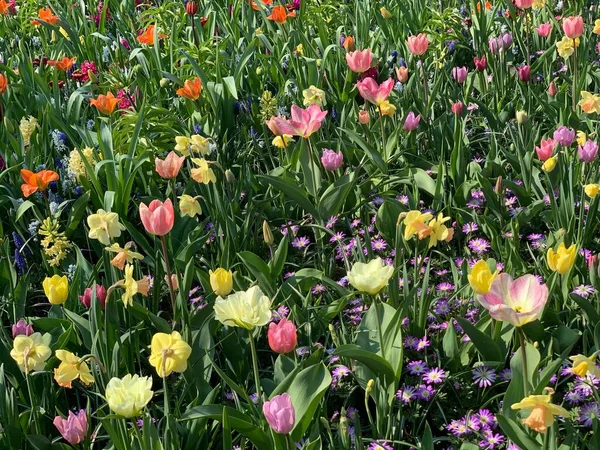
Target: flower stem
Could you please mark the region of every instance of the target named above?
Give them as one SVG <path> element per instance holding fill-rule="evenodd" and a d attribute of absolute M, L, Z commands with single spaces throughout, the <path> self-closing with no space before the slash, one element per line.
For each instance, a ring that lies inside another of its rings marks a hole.
<path fill-rule="evenodd" d="M 576 42 L 577 41 L 573 40 L 573 76 L 572 99 L 572 107 L 574 112 L 576 112 L 577 104 L 577 74 L 578 76 L 577 69 L 577 51 Z"/>
<path fill-rule="evenodd" d="M 523 364 L 523 384 L 524 398 L 528 397 L 528 373 L 527 360 L 525 344 L 525 335 L 523 330 L 519 326 L 518 331 L 520 342 L 520 346 Z"/>
<path fill-rule="evenodd" d="M 171 270 L 169 261 L 167 248 L 165 236 L 164 235 L 160 237 L 164 258 L 166 268 L 167 276 L 167 284 L 169 288 L 171 300 L 173 315 L 175 315 L 176 306 L 175 299 L 175 295 L 174 290 L 172 284 Z"/>
<path fill-rule="evenodd" d="M 259 408 L 262 412 L 262 406 L 261 389 L 259 373 L 258 368 L 258 362 L 257 353 L 256 349 L 252 330 L 248 330 L 250 343 L 251 352 L 252 356 L 253 370 L 255 382 L 255 387 L 257 395 L 257 400 Z"/>
<path fill-rule="evenodd" d="M 373 301 L 372 305 L 375 310 L 376 317 L 377 323 L 377 328 L 378 338 L 382 359 L 386 359 L 383 336 L 382 331 L 382 323 L 377 303 L 376 296 L 373 296 Z"/>

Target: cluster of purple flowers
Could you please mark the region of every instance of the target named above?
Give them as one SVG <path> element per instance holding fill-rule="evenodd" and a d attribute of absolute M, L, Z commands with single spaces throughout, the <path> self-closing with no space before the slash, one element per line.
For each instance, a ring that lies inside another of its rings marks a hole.
<path fill-rule="evenodd" d="M 488 409 L 480 409 L 476 414 L 469 414 L 457 420 L 452 420 L 446 428 L 453 435 L 463 441 L 471 437 L 479 439 L 479 448 L 491 450 L 502 446 L 505 442 L 505 437 L 501 434 L 495 431 L 498 425 L 495 415 L 491 413 Z"/>

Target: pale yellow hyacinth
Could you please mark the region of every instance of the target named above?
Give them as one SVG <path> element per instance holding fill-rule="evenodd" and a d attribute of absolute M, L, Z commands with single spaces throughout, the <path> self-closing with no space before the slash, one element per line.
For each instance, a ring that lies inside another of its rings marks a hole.
<path fill-rule="evenodd" d="M 471 287 L 474 292 L 479 295 L 483 295 L 489 293 L 493 283 L 498 274 L 498 270 L 492 273 L 487 262 L 483 260 L 478 260 L 472 268 L 470 274 L 468 274 L 468 280 Z"/>
<path fill-rule="evenodd" d="M 88 216 L 87 223 L 90 229 L 89 234 L 89 239 L 96 239 L 105 245 L 110 245 L 110 240 L 121 236 L 121 231 L 126 229 L 119 221 L 119 214 L 112 212 L 107 212 L 101 208 L 95 214 Z"/>
<path fill-rule="evenodd" d="M 266 325 L 271 320 L 271 300 L 265 295 L 262 292 L 258 286 L 254 286 L 245 291 L 241 291 L 230 295 L 225 298 L 219 297 L 215 300 L 214 309 L 216 319 L 225 325 L 239 327 L 251 330 L 257 327 Z"/>
<path fill-rule="evenodd" d="M 16 362 L 21 370 L 26 373 L 33 371 L 43 370 L 46 362 L 51 355 L 50 342 L 51 344 L 51 335 L 47 333 L 43 335 L 39 332 L 35 332 L 29 336 L 23 335 L 19 335 L 15 337 L 10 355 Z"/>
<path fill-rule="evenodd" d="M 173 331 L 171 334 L 161 333 L 156 333 L 153 337 L 151 343 L 151 354 L 149 360 L 150 364 L 156 369 L 158 376 L 163 377 L 169 376 L 173 372 L 183 373 L 187 368 L 187 362 L 192 350 L 190 346 L 185 342 L 177 331 Z"/>
<path fill-rule="evenodd" d="M 367 263 L 357 262 L 353 265 L 351 269 L 347 274 L 349 283 L 356 289 L 374 295 L 383 289 L 388 283 L 393 274 L 394 270 L 393 266 L 386 265 L 381 258 L 377 257 Z"/>
<path fill-rule="evenodd" d="M 55 355 L 61 362 L 58 368 L 54 368 L 54 376 L 55 380 L 61 387 L 72 388 L 72 381 L 79 379 L 85 384 L 90 384 L 94 382 L 94 379 L 86 362 L 74 354 L 68 351 L 60 349 L 61 350 L 56 350 Z"/>
<path fill-rule="evenodd" d="M 127 374 L 122 379 L 114 377 L 108 382 L 105 393 L 105 396 L 109 407 L 113 412 L 126 418 L 132 418 L 139 415 L 144 407 L 149 403 L 153 396 L 152 385 L 152 381 L 150 377 L 139 377 L 136 373 L 135 375 Z"/>

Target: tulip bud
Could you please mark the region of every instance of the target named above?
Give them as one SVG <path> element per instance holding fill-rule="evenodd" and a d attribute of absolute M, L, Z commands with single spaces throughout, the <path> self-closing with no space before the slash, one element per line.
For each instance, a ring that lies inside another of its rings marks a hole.
<path fill-rule="evenodd" d="M 328 325 L 328 326 L 330 334 L 334 343 L 336 346 L 340 346 L 340 343 L 339 338 L 337 334 L 333 325 L 331 324 Z"/>
<path fill-rule="evenodd" d="M 370 378 L 366 386 L 365 393 L 365 398 L 368 398 L 370 395 L 372 391 L 375 384 L 374 380 Z"/>
<path fill-rule="evenodd" d="M 380 10 L 380 12 L 383 18 L 387 20 L 392 18 L 392 16 L 391 12 L 386 9 L 385 7 L 381 7 Z"/>
<path fill-rule="evenodd" d="M 498 176 L 498 177 L 496 181 L 495 188 L 494 190 L 497 195 L 501 195 L 503 190 L 502 177 L 503 176 Z"/>
<path fill-rule="evenodd" d="M 453 114 L 457 116 L 461 116 L 463 111 L 463 103 L 459 101 L 456 102 L 451 105 L 451 110 Z"/>
<path fill-rule="evenodd" d="M 188 1 L 186 4 L 186 14 L 190 16 L 194 16 L 197 13 L 198 9 L 198 3 L 197 3 L 194 1 Z"/>
<path fill-rule="evenodd" d="M 370 122 L 370 118 L 368 110 L 360 110 L 358 118 L 360 123 L 364 125 L 368 124 Z"/>
<path fill-rule="evenodd" d="M 408 81 L 409 73 L 408 68 L 404 67 L 405 66 L 401 66 L 396 69 L 396 75 L 398 79 L 401 83 L 406 83 L 407 79 Z"/>
<path fill-rule="evenodd" d="M 256 67 L 256 71 L 257 75 L 261 75 L 263 71 L 262 67 L 258 67 L 257 69 Z"/>
<path fill-rule="evenodd" d="M 556 96 L 557 92 L 557 89 L 555 84 L 553 80 L 549 85 L 547 91 L 549 95 L 553 97 Z"/>
<path fill-rule="evenodd" d="M 528 116 L 525 110 L 520 110 L 516 112 L 516 118 L 517 122 L 519 125 L 523 125 L 527 123 L 528 121 Z"/>
<path fill-rule="evenodd" d="M 163 77 L 160 81 L 160 85 L 163 89 L 164 88 L 169 85 L 169 81 L 168 79 Z"/>
<path fill-rule="evenodd" d="M 274 237 L 269 225 L 267 221 L 265 219 L 263 222 L 262 229 L 263 233 L 264 241 L 267 245 L 273 245 L 274 241 Z"/>
<path fill-rule="evenodd" d="M 519 80 L 522 82 L 527 82 L 530 80 L 531 68 L 528 64 L 523 66 L 519 67 L 518 72 Z"/>
<path fill-rule="evenodd" d="M 351 36 L 346 36 L 342 44 L 345 49 L 350 52 L 355 50 L 355 39 Z"/>
<path fill-rule="evenodd" d="M 225 178 L 227 182 L 227 183 L 234 184 L 236 181 L 235 175 L 233 173 L 230 169 L 227 169 L 225 172 Z"/>

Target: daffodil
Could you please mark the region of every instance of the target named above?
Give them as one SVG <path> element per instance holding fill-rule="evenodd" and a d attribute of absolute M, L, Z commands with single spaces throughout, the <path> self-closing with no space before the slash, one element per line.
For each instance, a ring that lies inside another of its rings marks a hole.
<path fill-rule="evenodd" d="M 179 205 L 180 212 L 182 215 L 186 215 L 193 218 L 197 215 L 201 215 L 202 211 L 201 206 L 196 197 L 185 194 L 177 198 L 180 200 Z"/>
<path fill-rule="evenodd" d="M 173 372 L 184 372 L 187 368 L 187 362 L 192 350 L 190 346 L 185 342 L 177 331 L 173 331 L 171 334 L 161 333 L 156 333 L 153 337 L 151 343 L 151 355 L 149 359 L 150 364 L 156 369 L 158 376 L 165 377 L 169 375 Z"/>
<path fill-rule="evenodd" d="M 600 191 L 600 184 L 592 183 L 593 184 L 588 184 L 584 186 L 584 190 L 587 196 L 591 198 L 595 198 L 593 197 L 597 196 Z"/>
<path fill-rule="evenodd" d="M 437 217 L 433 218 L 428 225 L 432 232 L 429 235 L 429 242 L 428 247 L 430 248 L 436 245 L 438 241 L 443 241 L 448 242 L 452 239 L 454 232 L 453 228 L 448 228 L 444 223 L 452 219 L 449 217 L 444 217 L 443 213 L 439 213 Z"/>
<path fill-rule="evenodd" d="M 143 278 L 137 281 L 133 277 L 134 266 L 128 263 L 125 268 L 125 278 L 116 283 L 117 285 L 122 287 L 124 291 L 122 295 L 122 300 L 125 307 L 133 304 L 133 296 L 139 293 L 144 296 L 148 296 L 149 286 L 149 282 L 147 278 Z"/>
<path fill-rule="evenodd" d="M 272 139 L 272 144 L 277 147 L 283 149 L 287 148 L 288 144 L 293 141 L 293 136 L 283 134 L 285 135 L 279 136 L 275 136 L 273 140 Z"/>
<path fill-rule="evenodd" d="M 495 279 L 498 274 L 498 270 L 496 270 L 492 273 L 487 262 L 483 260 L 478 260 L 473 266 L 470 273 L 467 278 L 472 289 L 476 294 L 481 295 L 488 294 Z"/>
<path fill-rule="evenodd" d="M 110 245 L 110 239 L 115 238 L 120 236 L 122 230 L 125 230 L 125 226 L 119 223 L 119 217 L 117 213 L 107 212 L 100 208 L 95 214 L 88 216 L 87 223 L 90 229 L 89 234 L 89 238 L 98 240 L 105 245 Z"/>
<path fill-rule="evenodd" d="M 35 332 L 29 336 L 23 335 L 16 336 L 13 342 L 13 347 L 10 353 L 11 357 L 15 360 L 21 370 L 27 374 L 31 371 L 43 370 L 46 362 L 51 355 L 50 342 L 51 344 L 51 335 L 47 333 L 43 335 L 39 332 Z"/>
<path fill-rule="evenodd" d="M 314 104 L 322 106 L 326 103 L 325 92 L 318 88 L 312 85 L 303 91 L 303 102 L 304 106 L 309 106 Z"/>
<path fill-rule="evenodd" d="M 431 213 L 422 213 L 416 210 L 413 210 L 408 212 L 404 219 L 403 224 L 405 225 L 404 236 L 404 240 L 409 240 L 413 235 L 418 234 L 420 239 L 421 239 L 429 235 L 431 229 L 427 226 L 427 222 L 431 220 L 433 217 Z"/>
<path fill-rule="evenodd" d="M 393 116 L 396 111 L 396 107 L 387 100 L 384 100 L 379 106 L 380 112 L 382 115 L 389 116 Z"/>
<path fill-rule="evenodd" d="M 578 104 L 584 112 L 588 114 L 593 113 L 600 114 L 600 96 L 596 94 L 591 93 L 587 91 L 581 91 L 581 99 Z M 582 146 L 585 142 L 578 144 Z"/>
<path fill-rule="evenodd" d="M 111 264 L 121 270 L 123 270 L 125 263 L 133 263 L 135 259 L 142 260 L 145 256 L 137 252 L 131 250 L 131 247 L 135 244 L 131 242 L 126 243 L 124 248 L 120 247 L 117 243 L 113 244 L 109 247 L 104 248 L 106 251 L 118 254 L 111 260 Z"/>
<path fill-rule="evenodd" d="M 600 370 L 596 365 L 596 353 L 589 357 L 589 358 L 584 355 L 579 354 L 569 358 L 572 362 L 572 373 L 580 377 L 585 377 L 588 373 L 592 374 L 596 378 L 600 379 Z"/>
<path fill-rule="evenodd" d="M 192 135 L 191 137 L 183 136 L 177 136 L 175 139 L 176 143 L 175 150 L 184 155 L 187 156 L 191 153 L 197 153 L 201 155 L 207 155 L 210 153 L 210 149 L 209 140 L 199 135 Z"/>
<path fill-rule="evenodd" d="M 523 410 L 529 413 L 528 417 L 522 420 L 523 424 L 531 429 L 540 433 L 546 433 L 547 429 L 554 424 L 556 414 L 564 417 L 568 416 L 568 411 L 557 405 L 551 403 L 551 395 L 530 395 L 518 403 L 511 405 L 511 409 L 516 410 Z"/>
<path fill-rule="evenodd" d="M 571 39 L 566 36 L 564 36 L 560 41 L 556 42 L 557 51 L 562 58 L 566 59 L 571 56 L 574 52 L 576 47 L 579 46 L 579 38 L 574 39 L 576 40 Z"/>
<path fill-rule="evenodd" d="M 79 378 L 83 384 L 90 384 L 94 382 L 94 379 L 90 372 L 89 368 L 86 362 L 71 352 L 64 350 L 56 350 L 55 355 L 61 362 L 58 368 L 54 368 L 54 377 L 57 383 L 62 387 L 71 388 L 73 381 Z"/>
<path fill-rule="evenodd" d="M 209 166 L 208 162 L 203 158 L 192 158 L 192 162 L 199 167 L 191 169 L 191 176 L 195 181 L 199 183 L 208 184 L 211 182 L 216 182 L 216 177 L 213 171 Z"/>
<path fill-rule="evenodd" d="M 587 136 L 585 132 L 580 130 L 576 132 L 576 140 L 578 144 L 578 145 L 583 146 L 587 141 Z"/>

